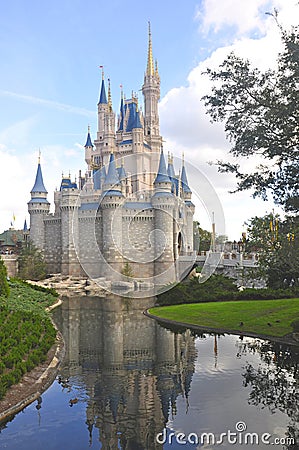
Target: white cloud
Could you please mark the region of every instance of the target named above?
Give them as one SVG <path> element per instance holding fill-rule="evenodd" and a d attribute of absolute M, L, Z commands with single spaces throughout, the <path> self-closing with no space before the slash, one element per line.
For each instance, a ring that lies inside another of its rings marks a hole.
<path fill-rule="evenodd" d="M 270 25 L 268 24 L 274 20 L 270 17 L 264 15 L 268 12 L 273 13 L 275 8 L 279 13 L 279 17 L 280 23 L 286 26 L 294 22 L 298 14 L 297 0 L 227 0 L 221 2 L 218 0 L 204 0 L 200 7 L 198 7 L 195 18 L 200 22 L 200 32 L 208 33 L 211 32 L 218 33 L 224 29 L 233 28 L 235 36 L 239 37 L 251 33 L 258 32 L 258 34 L 265 34 Z"/>
<path fill-rule="evenodd" d="M 256 0 L 252 1 L 240 0 L 228 0 L 220 2 L 217 0 L 205 0 L 202 6 L 202 10 L 198 9 L 196 17 L 200 20 L 202 31 L 208 33 L 211 29 L 216 32 L 225 26 L 236 27 L 238 34 L 242 34 L 254 30 L 262 31 L 264 28 L 264 22 L 261 20 L 260 15 L 261 11 L 265 11 L 269 4 L 269 0 Z"/>
<path fill-rule="evenodd" d="M 278 18 L 285 27 L 293 23 L 299 8 L 295 6 L 295 0 L 277 0 L 270 2 L 263 0 L 253 0 L 249 2 L 237 0 L 228 0 L 221 2 L 214 0 L 205 0 L 200 18 L 202 25 L 207 31 L 211 29 L 218 31 L 223 27 L 229 25 L 237 27 L 237 39 L 235 33 L 229 45 L 217 48 L 208 58 L 200 62 L 188 75 L 188 85 L 170 90 L 161 101 L 160 107 L 162 135 L 166 138 L 165 150 L 173 151 L 178 157 L 184 150 L 187 160 L 198 167 L 210 180 L 217 192 L 224 209 L 229 237 L 238 239 L 242 230 L 242 224 L 252 216 L 261 215 L 272 209 L 272 202 L 266 203 L 259 199 L 251 199 L 249 191 L 236 194 L 228 194 L 236 185 L 236 179 L 230 174 L 219 174 L 215 166 L 208 166 L 207 161 L 227 160 L 231 157 L 228 155 L 229 145 L 225 138 L 223 124 L 211 124 L 207 115 L 201 98 L 210 91 L 211 85 L 209 79 L 201 73 L 208 67 L 216 69 L 229 53 L 233 51 L 239 56 L 250 60 L 253 65 L 264 71 L 269 68 L 275 68 L 277 56 L 282 47 L 278 28 L 273 17 L 265 16 L 261 20 L 260 15 L 261 10 L 273 11 L 275 6 L 280 12 Z M 254 160 L 238 160 L 250 170 L 262 161 Z M 259 38 L 248 36 L 248 32 L 257 29 L 265 34 Z M 198 208 L 199 214 L 202 214 L 202 209 Z"/>
<path fill-rule="evenodd" d="M 26 170 L 28 159 L 25 155 L 22 159 L 13 154 L 2 144 L 0 147 L 0 156 L 1 164 L 0 169 L 1 185 L 2 187 L 0 191 L 1 219 L 1 227 L 3 230 L 8 228 L 13 217 L 14 214 L 16 216 L 16 228 L 22 228 L 24 221 L 26 204 L 29 200 L 30 195 L 29 192 L 32 187 L 34 181 L 30 180 L 30 177 Z M 25 186 L 29 186 L 28 192 Z"/>
<path fill-rule="evenodd" d="M 0 173 L 2 188 L 0 191 L 0 203 L 1 207 L 0 216 L 0 233 L 9 227 L 14 214 L 16 218 L 14 225 L 16 229 L 22 229 L 24 222 L 25 217 L 29 226 L 29 215 L 27 211 L 27 204 L 30 199 L 30 191 L 34 183 L 37 167 L 38 151 L 25 151 L 21 156 L 17 154 L 15 150 L 5 145 L 0 143 Z M 42 148 L 41 161 L 44 183 L 48 193 L 48 199 L 51 203 L 53 211 L 53 194 L 55 189 L 60 187 L 61 177 L 61 171 L 68 175 L 70 171 L 73 180 L 74 180 L 82 163 L 82 154 L 79 150 L 75 143 L 73 147 L 67 147 L 55 145 L 46 146 Z M 65 167 L 66 156 L 72 156 L 71 160 L 67 158 L 69 165 Z"/>

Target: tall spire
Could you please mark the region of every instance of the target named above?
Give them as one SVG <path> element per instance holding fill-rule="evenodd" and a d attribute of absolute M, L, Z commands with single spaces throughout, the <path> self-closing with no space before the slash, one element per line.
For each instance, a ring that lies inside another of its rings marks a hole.
<path fill-rule="evenodd" d="M 154 182 L 155 184 L 157 183 L 166 182 L 171 183 L 171 181 L 169 177 L 167 172 L 165 160 L 163 152 L 163 150 L 162 148 L 160 155 L 159 167 L 158 170 L 156 178 Z"/>
<path fill-rule="evenodd" d="M 141 122 L 139 113 L 138 104 L 136 104 L 135 118 L 133 128 L 143 128 Z"/>
<path fill-rule="evenodd" d="M 124 100 L 123 87 L 124 86 L 120 85 L 121 91 L 121 95 L 120 112 L 119 129 L 119 131 L 123 131 L 124 119 Z"/>
<path fill-rule="evenodd" d="M 85 146 L 85 148 L 88 147 L 93 147 L 92 141 L 91 140 L 90 131 L 90 127 L 88 124 L 88 131 L 87 138 Z"/>
<path fill-rule="evenodd" d="M 148 22 L 148 50 L 147 67 L 146 74 L 150 76 L 153 76 L 155 72 L 154 62 L 152 48 L 151 28 L 150 22 Z"/>
<path fill-rule="evenodd" d="M 101 87 L 100 96 L 98 104 L 106 104 L 108 103 L 107 100 L 105 87 L 104 78 L 104 73 L 103 66 L 100 66 L 100 67 L 102 70 L 102 80 Z"/>
<path fill-rule="evenodd" d="M 36 192 L 43 193 L 47 193 L 47 191 L 44 185 L 41 167 L 40 162 L 40 155 L 39 153 L 38 162 L 38 166 L 35 181 L 33 188 L 32 187 L 31 193 L 38 193 Z"/>
<path fill-rule="evenodd" d="M 111 91 L 110 78 L 108 78 L 108 104 L 109 112 L 113 111 L 112 110 L 112 102 Z"/>
<path fill-rule="evenodd" d="M 185 193 L 191 193 L 191 190 L 188 184 L 187 176 L 185 167 L 184 154 L 183 152 L 182 159 L 182 165 L 181 180 L 182 188 Z"/>

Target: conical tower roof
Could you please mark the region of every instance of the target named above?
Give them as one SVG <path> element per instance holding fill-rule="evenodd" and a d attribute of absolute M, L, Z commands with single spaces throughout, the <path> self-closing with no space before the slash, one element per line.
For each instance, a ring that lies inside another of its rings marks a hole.
<path fill-rule="evenodd" d="M 109 162 L 107 174 L 105 180 L 105 185 L 111 185 L 109 186 L 119 185 L 120 182 L 118 172 L 116 168 L 115 159 L 114 155 L 115 154 L 111 153 Z"/>
<path fill-rule="evenodd" d="M 88 131 L 87 138 L 85 146 L 85 148 L 88 147 L 93 147 L 93 145 L 91 140 L 90 131 L 90 127 L 88 127 Z"/>
<path fill-rule="evenodd" d="M 163 150 L 162 148 L 160 155 L 159 167 L 158 170 L 156 178 L 154 182 L 154 184 L 165 182 L 171 183 L 171 181 L 169 177 L 167 172 L 165 160 Z"/>
<path fill-rule="evenodd" d="M 31 193 L 38 193 L 36 192 L 42 193 L 46 193 L 47 195 L 47 191 L 44 185 L 41 167 L 40 162 L 38 162 L 38 166 L 36 176 L 34 185 L 31 191 Z"/>

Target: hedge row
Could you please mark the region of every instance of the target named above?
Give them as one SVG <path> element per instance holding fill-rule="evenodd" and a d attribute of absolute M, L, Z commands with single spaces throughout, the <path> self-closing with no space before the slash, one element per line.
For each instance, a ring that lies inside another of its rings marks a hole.
<path fill-rule="evenodd" d="M 157 297 L 157 305 L 168 305 L 188 303 L 244 300 L 262 300 L 273 299 L 294 298 L 299 297 L 299 288 L 277 289 L 263 289 L 247 288 L 240 292 L 238 288 L 231 279 L 221 275 L 213 275 L 204 283 L 199 283 L 197 278 L 193 278 L 185 281 L 173 287 L 173 288 Z"/>

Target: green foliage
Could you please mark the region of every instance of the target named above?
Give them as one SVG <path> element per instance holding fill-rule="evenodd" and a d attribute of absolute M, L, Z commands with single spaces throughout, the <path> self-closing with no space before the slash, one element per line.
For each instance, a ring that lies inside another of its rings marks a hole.
<path fill-rule="evenodd" d="M 24 280 L 32 280 L 36 281 L 44 279 L 47 275 L 46 270 L 46 265 L 42 254 L 40 250 L 35 247 L 33 243 L 29 242 L 26 246 L 23 246 L 18 260 L 19 266 L 18 276 Z"/>
<path fill-rule="evenodd" d="M 213 83 L 212 94 L 203 97 L 208 112 L 212 120 L 224 122 L 226 135 L 232 144 L 230 152 L 236 159 L 237 163 L 218 161 L 219 171 L 234 173 L 238 181 L 236 191 L 254 189 L 254 196 L 260 196 L 266 200 L 268 190 L 272 194 L 276 202 L 284 207 L 287 211 L 299 211 L 299 111 L 299 27 L 295 26 L 289 31 L 285 31 L 280 27 L 283 50 L 278 57 L 277 69 L 262 72 L 255 68 L 251 67 L 250 62 L 239 57 L 232 53 L 226 58 L 217 71 L 209 69 L 206 72 Z M 256 156 L 262 157 L 266 164 L 261 164 L 252 172 L 245 172 L 248 165 L 240 166 L 239 162 L 243 156 L 245 162 L 248 157 L 256 158 Z"/>
<path fill-rule="evenodd" d="M 7 271 L 3 261 L 0 256 L 0 296 L 7 297 L 8 297 L 9 293 L 9 286 L 7 280 Z"/>
<path fill-rule="evenodd" d="M 58 297 L 59 295 L 57 291 L 54 288 L 50 288 L 42 286 L 35 284 L 31 284 L 31 283 L 21 279 L 18 279 L 16 280 L 18 284 L 23 284 L 21 285 L 27 286 L 34 290 L 45 293 L 50 294 L 55 297 Z M 13 279 L 10 280 L 13 281 Z"/>
<path fill-rule="evenodd" d="M 130 278 L 134 277 L 134 274 L 132 268 L 129 263 L 130 262 L 126 262 L 124 265 L 123 269 L 121 270 L 121 274 L 127 277 L 131 277 Z"/>
<path fill-rule="evenodd" d="M 7 390 L 13 385 L 19 382 L 22 376 L 27 372 L 31 370 L 38 364 L 44 361 L 48 351 L 55 342 L 56 331 L 52 324 L 48 314 L 45 310 L 46 307 L 52 304 L 56 301 L 56 296 L 53 296 L 49 291 L 42 292 L 32 288 L 28 283 L 21 282 L 17 280 L 10 281 L 10 294 L 7 300 L 0 299 L 0 321 L 1 325 L 0 334 L 0 399 L 4 396 Z"/>
<path fill-rule="evenodd" d="M 194 226 L 198 235 L 199 241 L 199 251 L 207 251 L 211 248 L 212 233 L 202 228 L 201 227 L 199 222 L 194 222 Z"/>
<path fill-rule="evenodd" d="M 238 291 L 237 287 L 231 279 L 222 275 L 213 275 L 205 282 L 201 284 L 196 276 L 179 284 L 170 290 L 158 296 L 157 301 L 158 305 L 163 305 L 185 303 L 222 300 L 231 298 L 232 294 Z"/>
<path fill-rule="evenodd" d="M 259 256 L 259 265 L 258 269 L 259 275 L 267 281 L 267 285 L 273 289 L 295 287 L 299 287 L 299 216 L 293 216 L 285 217 L 283 221 L 278 215 L 268 214 L 263 217 L 254 217 L 248 223 L 248 238 L 245 249 L 249 251 L 253 250 L 257 251 Z"/>
<path fill-rule="evenodd" d="M 197 277 L 192 278 L 177 285 L 169 291 L 165 292 L 157 297 L 157 305 L 169 305 L 194 303 L 226 301 L 251 300 L 268 300 L 272 299 L 293 298 L 299 297 L 299 287 L 275 289 L 259 289 L 249 288 L 239 291 L 233 280 L 222 275 L 217 275 L 213 274 L 205 283 L 199 283 Z"/>

